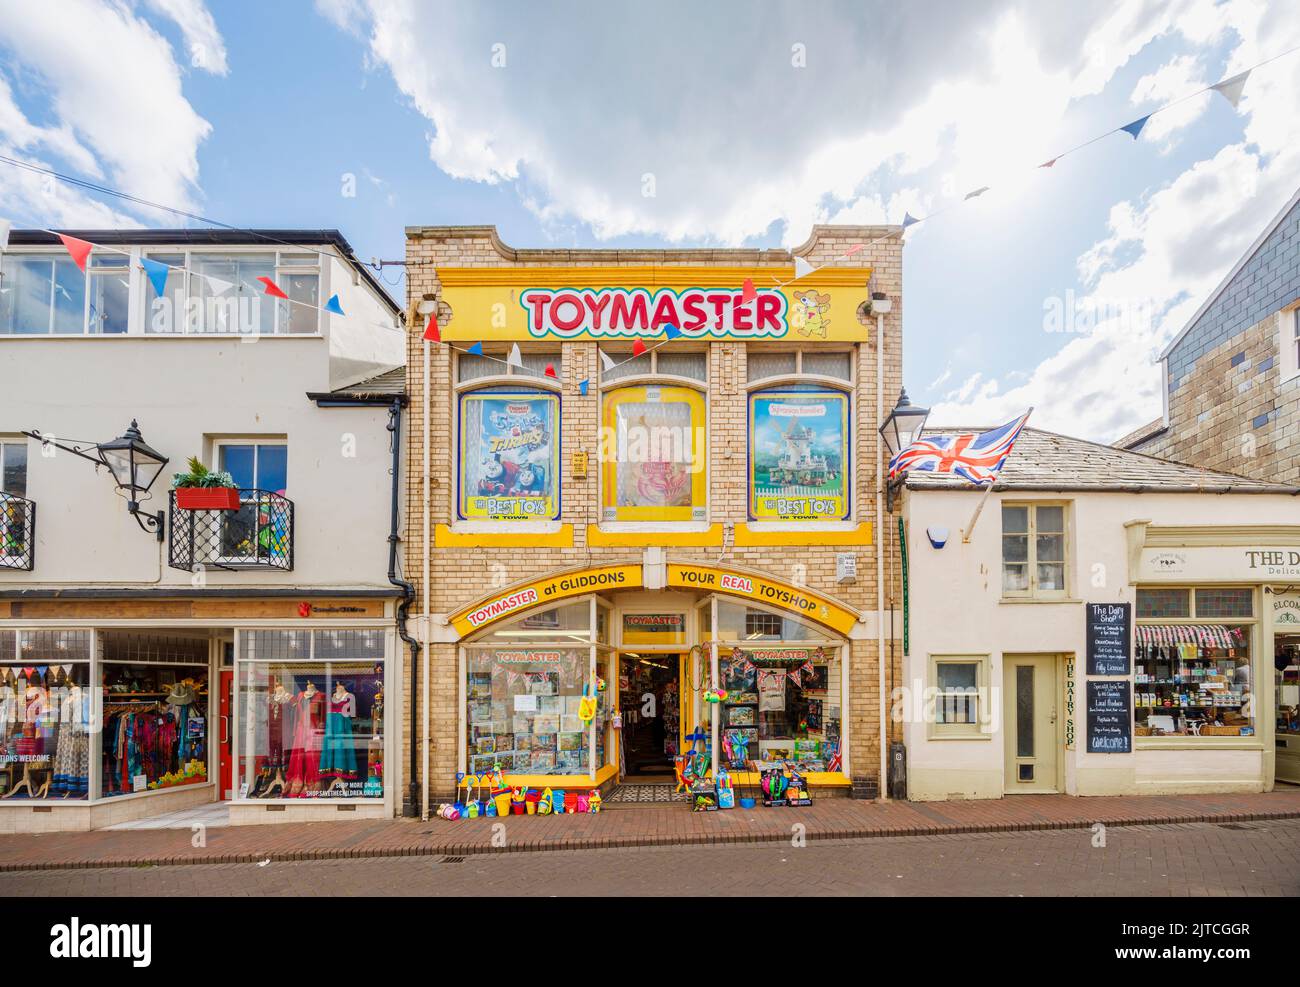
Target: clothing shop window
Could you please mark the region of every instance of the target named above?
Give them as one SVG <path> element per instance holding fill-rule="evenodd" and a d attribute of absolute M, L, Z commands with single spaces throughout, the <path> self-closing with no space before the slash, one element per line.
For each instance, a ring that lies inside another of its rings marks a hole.
<path fill-rule="evenodd" d="M 660 375 L 684 378 L 705 383 L 708 378 L 708 352 L 704 350 L 681 350 L 661 351 L 657 348 L 634 357 L 628 352 L 606 352 L 616 365 L 609 369 L 602 369 L 601 382 L 607 384 L 624 379 L 647 375 Z"/>
<path fill-rule="evenodd" d="M 541 521 L 558 519 L 560 512 L 560 395 L 549 391 L 487 388 L 459 395 L 459 456 L 457 514 L 460 519 L 500 521 Z"/>
<path fill-rule="evenodd" d="M 15 335 L 80 335 L 86 332 L 87 278 L 66 253 L 18 253 L 0 251 L 0 334 Z"/>
<path fill-rule="evenodd" d="M 606 522 L 704 522 L 707 518 L 706 402 L 703 393 L 692 388 L 672 385 L 648 385 L 617 388 L 604 393 L 600 451 L 602 470 L 602 520 Z"/>
<path fill-rule="evenodd" d="M 928 719 L 930 739 L 950 737 L 975 738 L 990 736 L 982 730 L 982 717 L 987 717 L 988 711 L 984 708 L 989 656 L 932 656 L 930 663 L 930 686 L 934 700 L 933 716 Z"/>
<path fill-rule="evenodd" d="M 1252 737 L 1256 734 L 1252 653 L 1255 628 L 1254 590 L 1241 587 L 1137 588 L 1137 621 L 1134 634 L 1134 708 L 1135 734 L 1140 737 L 1193 738 Z M 1171 611 L 1183 615 L 1185 620 L 1164 616 Z"/>
<path fill-rule="evenodd" d="M 851 511 L 850 397 L 847 393 L 823 387 L 793 387 L 752 392 L 749 396 L 749 448 L 748 452 L 749 516 L 751 520 L 794 522 L 840 521 L 849 518 Z"/>
<path fill-rule="evenodd" d="M 1066 596 L 1067 551 L 1066 508 L 1063 504 L 1004 503 L 1002 507 L 1002 596 L 1007 597 L 1060 599 Z"/>
<path fill-rule="evenodd" d="M 112 797 L 206 783 L 208 755 L 209 663 L 208 638 L 133 632 L 105 631 L 100 633 L 103 720 L 100 797 Z"/>
<path fill-rule="evenodd" d="M 89 686 L 91 635 L 89 631 L 20 630 L 0 632 L 0 797 L 11 801 L 35 799 L 87 799 L 89 792 L 92 698 Z"/>
<path fill-rule="evenodd" d="M 384 797 L 384 632 L 377 629 L 342 629 L 338 630 L 249 630 L 239 632 L 237 646 L 239 693 L 235 731 L 239 799 L 303 798 L 332 800 Z"/>

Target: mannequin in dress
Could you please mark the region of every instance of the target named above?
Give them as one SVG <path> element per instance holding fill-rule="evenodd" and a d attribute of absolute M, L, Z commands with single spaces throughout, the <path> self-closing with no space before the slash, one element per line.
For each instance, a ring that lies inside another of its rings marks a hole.
<path fill-rule="evenodd" d="M 293 697 L 278 679 L 272 679 L 273 684 L 268 697 L 267 729 L 268 733 L 268 757 L 266 767 L 267 782 L 264 789 L 256 793 L 257 797 L 270 798 L 277 792 L 284 793 L 286 786 L 285 770 L 286 764 L 285 738 L 290 719 L 289 712 Z"/>
<path fill-rule="evenodd" d="M 315 790 L 320 780 L 320 771 L 319 767 L 324 740 L 326 703 L 324 695 L 318 691 L 314 683 L 309 680 L 303 690 L 293 697 L 291 704 L 295 717 L 286 779 L 288 787 L 285 794 L 289 797 L 302 797 L 306 792 Z"/>
<path fill-rule="evenodd" d="M 343 682 L 337 682 L 330 701 L 323 747 L 320 760 L 321 776 L 332 780 L 328 790 L 346 793 L 346 782 L 356 779 L 356 759 L 353 735 L 353 720 L 356 714 L 356 699 Z"/>

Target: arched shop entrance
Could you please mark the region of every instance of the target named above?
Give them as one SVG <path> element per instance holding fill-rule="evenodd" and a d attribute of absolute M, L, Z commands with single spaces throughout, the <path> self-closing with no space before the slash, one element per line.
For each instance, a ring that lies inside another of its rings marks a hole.
<path fill-rule="evenodd" d="M 826 596 L 748 570 L 671 562 L 657 566 L 634 563 L 558 573 L 500 591 L 448 618 L 459 637 L 460 684 L 459 771 L 478 776 L 499 764 L 510 785 L 561 788 L 567 785 L 644 785 L 671 792 L 674 756 L 693 748 L 706 750 L 714 768 L 727 767 L 736 786 L 757 785 L 759 770 L 778 759 L 792 762 L 815 787 L 848 788 L 851 750 L 849 723 L 849 633 L 860 618 L 852 609 Z M 595 718 L 582 717 L 582 697 L 588 689 L 596 694 Z M 708 701 L 714 688 L 727 693 L 721 701 Z"/>

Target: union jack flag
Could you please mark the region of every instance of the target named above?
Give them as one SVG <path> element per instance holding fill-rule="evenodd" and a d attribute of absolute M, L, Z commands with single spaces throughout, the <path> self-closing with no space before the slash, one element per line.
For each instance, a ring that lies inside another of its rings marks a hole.
<path fill-rule="evenodd" d="M 889 477 L 892 481 L 902 474 L 911 471 L 957 475 L 975 484 L 992 483 L 1003 466 L 1033 408 L 1020 417 L 994 429 L 981 433 L 967 433 L 919 439 L 898 452 L 889 463 Z"/>

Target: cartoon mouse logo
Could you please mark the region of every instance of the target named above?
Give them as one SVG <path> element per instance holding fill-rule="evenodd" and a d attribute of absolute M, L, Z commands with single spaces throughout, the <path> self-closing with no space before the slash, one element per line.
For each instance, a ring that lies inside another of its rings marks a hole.
<path fill-rule="evenodd" d="M 813 291 L 794 293 L 795 307 L 794 321 L 799 332 L 809 338 L 815 334 L 823 339 L 827 339 L 827 328 L 829 324 L 830 295 Z"/>

